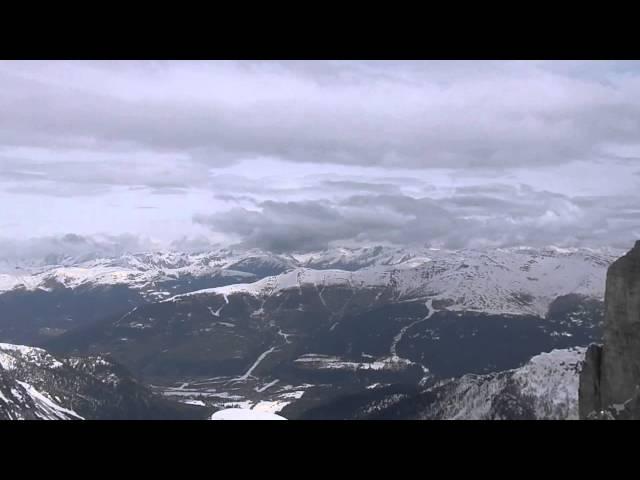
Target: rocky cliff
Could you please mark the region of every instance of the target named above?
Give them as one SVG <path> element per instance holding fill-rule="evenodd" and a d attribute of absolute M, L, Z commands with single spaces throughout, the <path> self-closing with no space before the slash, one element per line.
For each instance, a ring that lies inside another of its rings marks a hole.
<path fill-rule="evenodd" d="M 640 241 L 637 241 L 633 249 L 610 266 L 607 273 L 605 300 L 605 319 L 603 345 L 591 345 L 587 351 L 580 377 L 579 396 L 579 418 L 640 419 Z"/>

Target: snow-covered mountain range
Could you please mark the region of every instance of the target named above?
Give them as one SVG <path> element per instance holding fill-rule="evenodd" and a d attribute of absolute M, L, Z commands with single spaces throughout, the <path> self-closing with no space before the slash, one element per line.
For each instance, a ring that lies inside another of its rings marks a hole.
<path fill-rule="evenodd" d="M 301 255 L 277 255 L 256 250 L 241 251 L 224 249 L 200 254 L 174 253 L 150 253 L 78 262 L 66 258 L 61 264 L 33 266 L 5 265 L 0 271 L 0 293 L 17 289 L 50 291 L 54 289 L 121 285 L 141 292 L 148 300 L 164 299 L 185 291 L 184 286 L 175 291 L 175 284 L 185 280 L 217 277 L 220 285 L 235 285 L 217 291 L 226 294 L 239 291 L 260 295 L 298 286 L 305 283 L 319 286 L 348 284 L 358 288 L 392 287 L 398 300 L 428 296 L 445 302 L 449 310 L 483 311 L 488 313 L 544 315 L 551 301 L 558 296 L 574 293 L 603 298 L 605 270 L 620 253 L 609 249 L 514 248 L 482 250 L 447 250 L 380 247 L 351 249 L 342 248 Z"/>
<path fill-rule="evenodd" d="M 600 299 L 604 293 L 604 272 L 615 257 L 612 253 L 591 250 L 531 249 L 497 249 L 489 251 L 448 251 L 436 250 L 387 252 L 387 255 L 361 255 L 368 252 L 354 252 L 346 259 L 346 253 L 336 259 L 333 251 L 324 262 L 313 256 L 306 258 L 306 264 L 315 268 L 299 267 L 282 274 L 248 284 L 237 284 L 194 292 L 189 294 L 223 294 L 244 293 L 260 297 L 269 296 L 281 291 L 311 285 L 318 289 L 334 286 L 347 286 L 354 289 L 391 288 L 396 301 L 426 297 L 442 301 L 441 305 L 452 311 L 473 311 L 500 314 L 545 316 L 552 301 L 557 297 L 573 293 Z M 359 264 L 364 266 L 354 271 L 327 269 L 337 264 L 353 266 Z"/>
<path fill-rule="evenodd" d="M 126 416 L 156 415 L 174 415 L 174 406 L 160 405 L 150 390 L 130 379 L 128 371 L 170 400 L 179 398 L 183 406 L 209 411 L 226 407 L 225 395 L 245 406 L 279 408 L 286 418 L 333 418 L 345 409 L 332 403 L 350 395 L 362 396 L 370 414 L 451 418 L 487 418 L 516 417 L 573 418 L 573 397 L 561 385 L 573 385 L 570 370 L 563 368 L 583 352 L 560 350 L 584 346 L 599 339 L 606 270 L 619 253 L 610 249 L 511 248 L 459 251 L 381 246 L 284 255 L 254 250 L 220 250 L 202 253 L 147 253 L 110 258 L 56 259 L 55 264 L 36 263 L 4 264 L 0 269 L 0 341 L 45 346 L 49 352 L 7 346 L 0 348 L 3 406 L 13 417 L 60 418 L 111 418 L 125 413 L 108 409 L 108 402 L 127 400 Z M 125 392 L 109 390 L 111 375 L 127 379 Z M 65 385 L 83 385 L 81 395 L 92 400 L 83 404 Z M 527 363 L 533 355 L 554 350 L 550 357 L 540 356 Z M 414 411 L 405 407 L 404 399 L 413 404 Z"/>
<path fill-rule="evenodd" d="M 125 255 L 121 257 L 84 260 L 65 258 L 56 264 L 0 263 L 0 292 L 17 289 L 49 291 L 56 288 L 77 288 L 83 286 L 125 285 L 149 294 L 161 297 L 170 293 L 157 288 L 158 284 L 175 281 L 187 277 L 197 278 L 208 276 L 230 277 L 237 280 L 255 279 L 257 275 L 253 271 L 256 265 L 268 271 L 268 274 L 279 273 L 296 265 L 285 258 L 253 251 L 238 253 L 221 249 L 221 251 L 197 254 L 164 252 Z"/>

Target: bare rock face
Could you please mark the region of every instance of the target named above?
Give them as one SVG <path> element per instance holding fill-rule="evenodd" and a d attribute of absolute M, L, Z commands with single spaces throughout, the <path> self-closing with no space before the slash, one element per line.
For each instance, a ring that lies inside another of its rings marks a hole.
<path fill-rule="evenodd" d="M 601 412 L 600 389 L 602 345 L 591 344 L 586 352 L 584 361 L 580 375 L 579 384 L 579 418 L 585 418 L 592 412 Z"/>
<path fill-rule="evenodd" d="M 579 410 L 580 418 L 638 418 L 640 414 L 639 390 L 640 382 L 640 241 L 637 241 L 633 249 L 624 256 L 615 261 L 608 270 L 606 283 L 605 306 L 604 345 L 590 345 L 587 353 L 580 377 L 579 398 Z"/>

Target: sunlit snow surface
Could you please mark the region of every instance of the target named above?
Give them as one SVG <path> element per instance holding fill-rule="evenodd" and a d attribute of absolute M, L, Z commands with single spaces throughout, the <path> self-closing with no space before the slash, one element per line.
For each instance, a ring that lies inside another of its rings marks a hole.
<path fill-rule="evenodd" d="M 211 416 L 210 420 L 285 420 L 287 419 L 276 414 L 261 411 L 253 409 L 237 408 L 231 408 L 216 412 Z"/>

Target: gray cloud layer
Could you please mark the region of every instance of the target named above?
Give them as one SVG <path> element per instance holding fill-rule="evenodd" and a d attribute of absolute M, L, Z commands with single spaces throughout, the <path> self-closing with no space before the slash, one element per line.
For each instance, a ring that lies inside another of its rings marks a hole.
<path fill-rule="evenodd" d="M 104 245 L 60 240 L 60 232 L 125 231 L 144 236 L 150 231 L 187 248 L 202 248 L 209 240 L 196 236 L 208 230 L 216 241 L 226 235 L 246 245 L 276 250 L 310 250 L 341 242 L 431 243 L 450 247 L 525 244 L 626 244 L 640 235 L 636 205 L 640 203 L 640 62 L 344 62 L 0 62 L 0 201 L 14 208 L 0 212 L 0 226 L 23 236 L 52 234 L 24 245 L 0 243 L 6 252 L 106 250 Z M 144 247 L 123 239 L 124 249 Z"/>
<path fill-rule="evenodd" d="M 153 249 L 153 243 L 133 235 L 114 235 L 84 236 L 73 234 L 67 234 L 60 236 L 39 237 L 19 241 L 12 239 L 0 238 L 0 260 L 7 260 L 12 262 L 24 260 L 34 260 L 54 263 L 63 261 L 65 257 L 71 257 L 77 259 L 88 259 L 102 256 L 107 257 L 113 257 L 128 253 L 142 252 Z"/>
<path fill-rule="evenodd" d="M 444 199 L 417 198 L 401 195 L 357 195 L 333 203 L 325 200 L 290 202 L 262 201 L 257 211 L 237 207 L 225 212 L 196 216 L 195 221 L 235 235 L 242 245 L 277 251 L 308 251 L 325 248 L 332 244 L 389 242 L 399 244 L 418 244 L 454 248 L 528 245 L 543 246 L 548 244 L 582 246 L 607 245 L 625 247 L 640 235 L 640 209 L 635 198 L 614 197 L 603 202 L 600 197 L 571 197 L 542 191 L 535 191 L 525 186 L 518 188 L 505 186 L 478 189 L 468 188 Z M 487 189 L 500 194 L 487 195 Z"/>
<path fill-rule="evenodd" d="M 607 68 L 596 63 L 494 62 L 239 62 L 166 62 L 146 64 L 122 62 L 99 64 L 53 62 L 39 63 L 4 62 L 0 64 L 0 144 L 7 146 L 42 146 L 62 150 L 72 148 L 119 152 L 138 150 L 167 154 L 188 154 L 188 160 L 218 166 L 249 156 L 268 156 L 299 162 L 398 166 L 414 168 L 435 167 L 472 168 L 550 164 L 611 155 L 610 146 L 637 144 L 640 122 L 640 69 L 637 63 L 612 63 Z"/>

